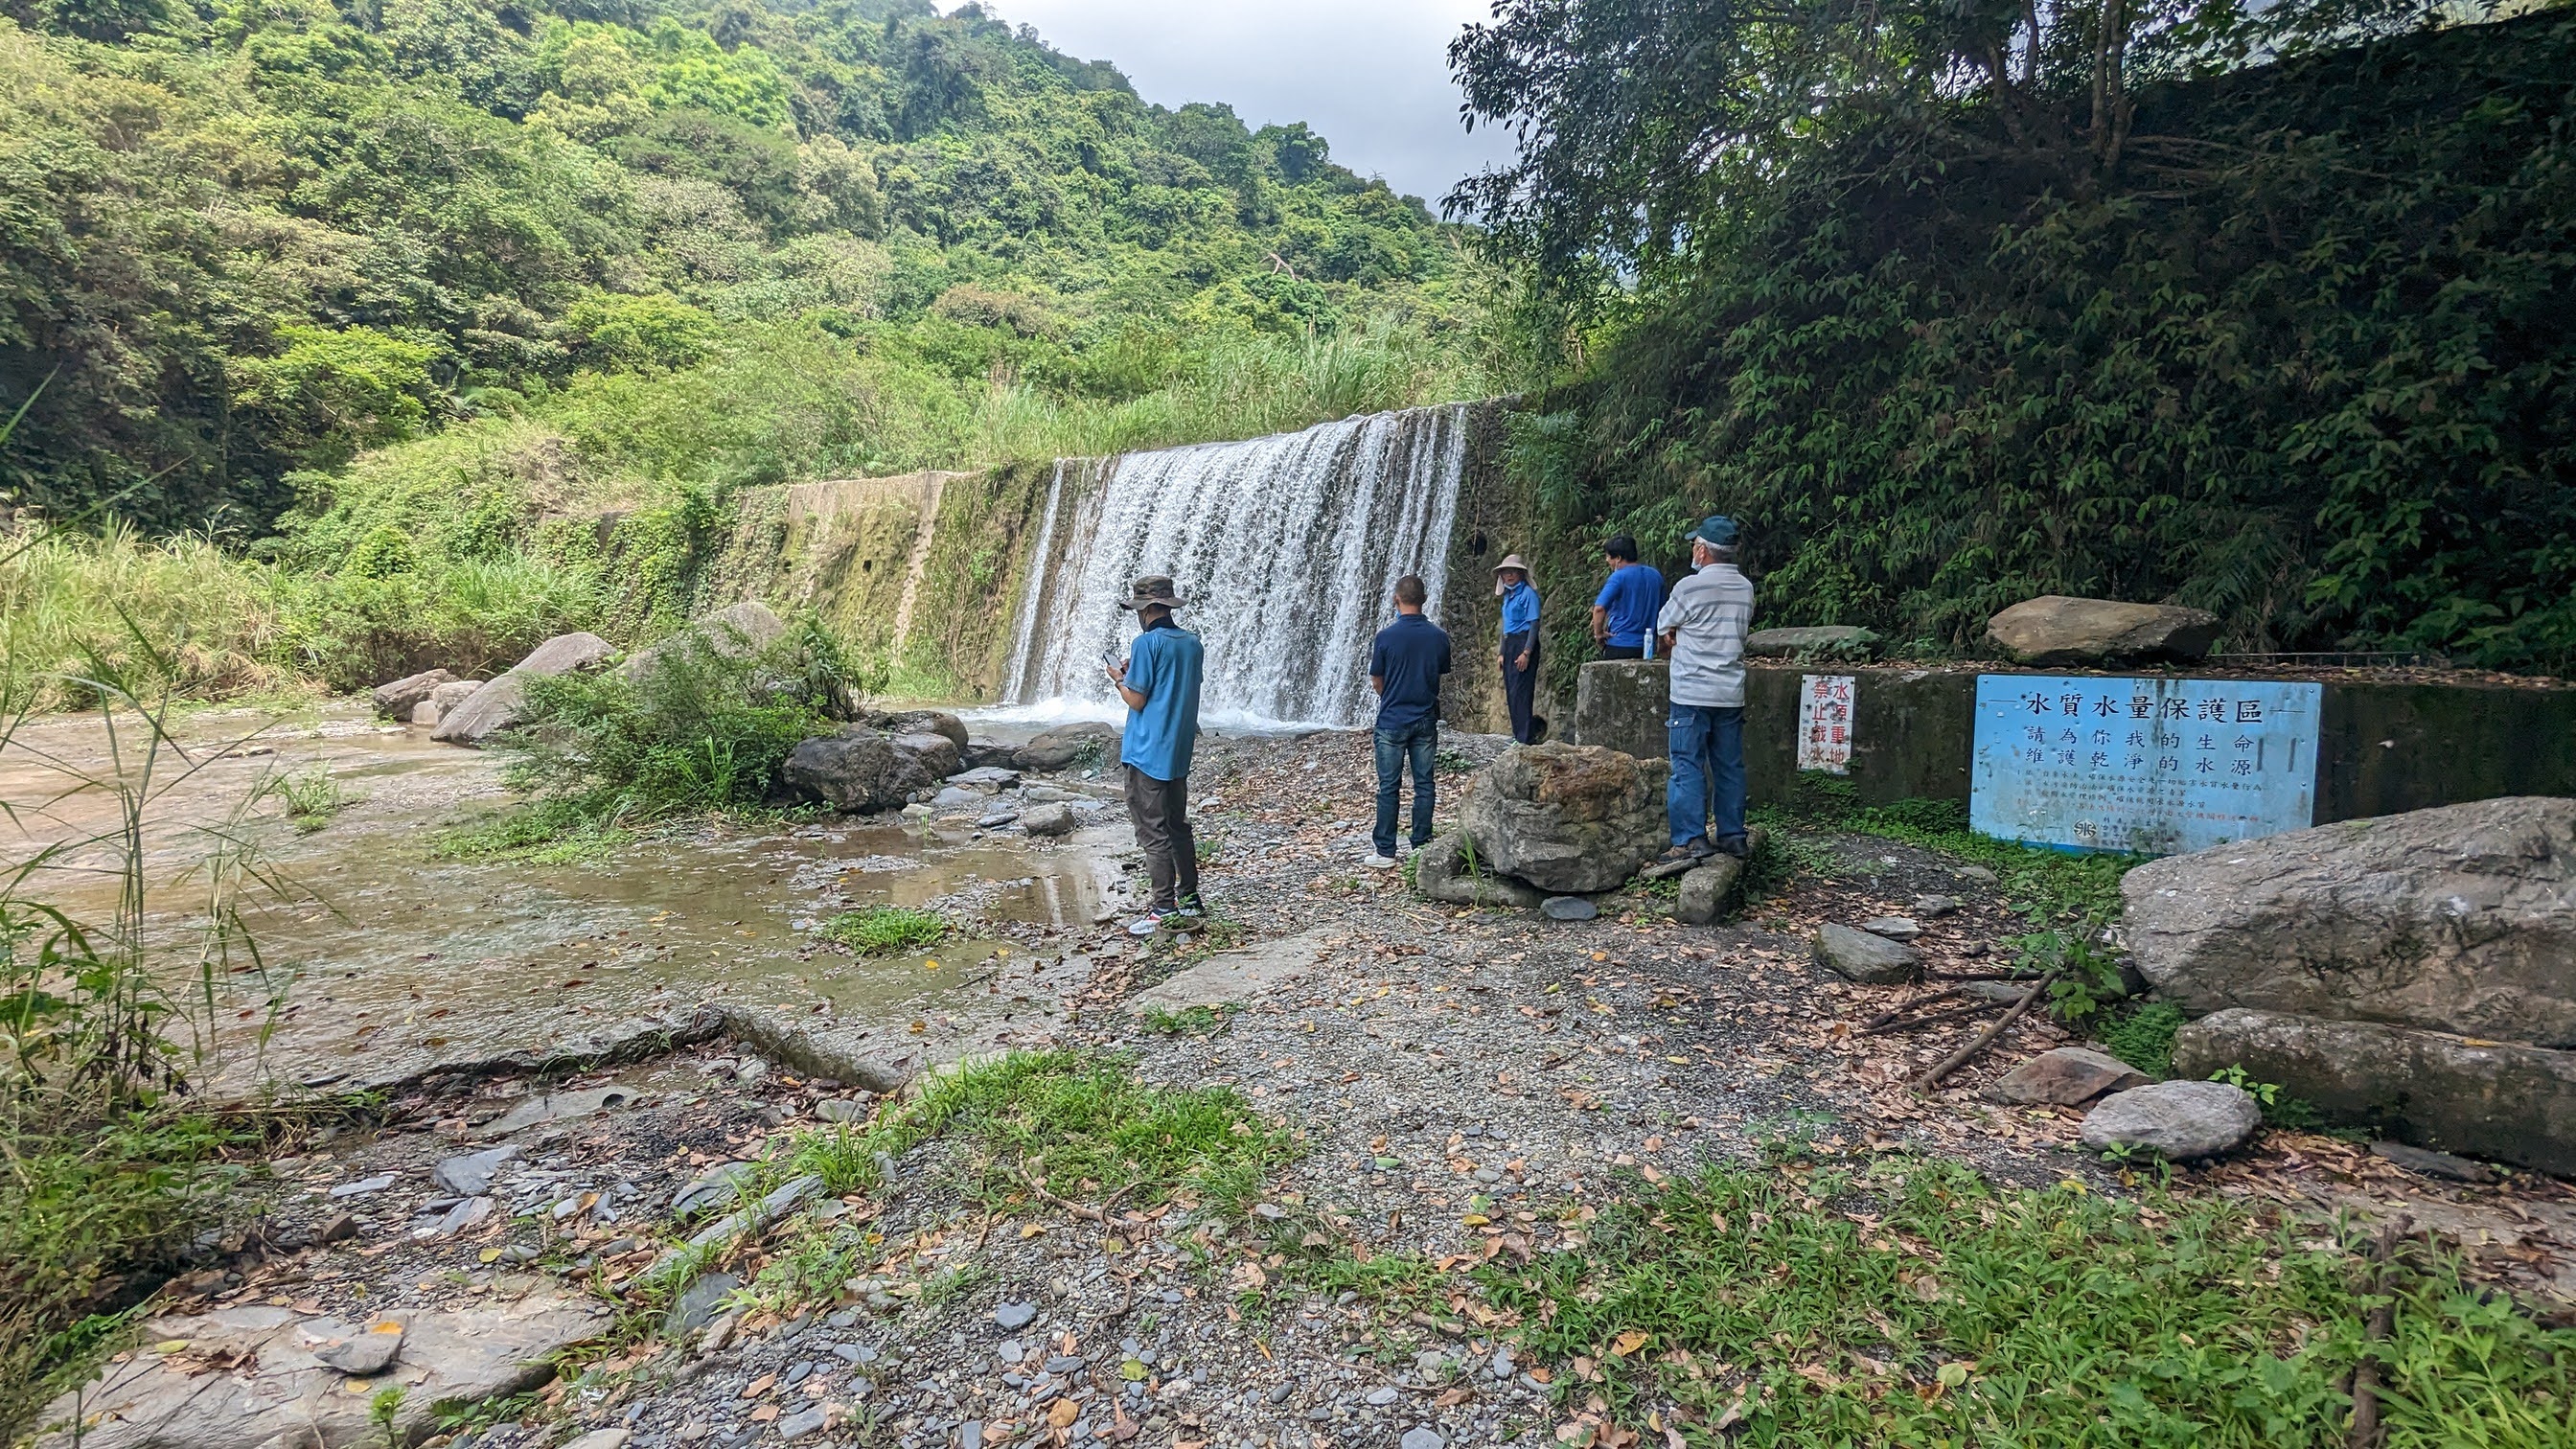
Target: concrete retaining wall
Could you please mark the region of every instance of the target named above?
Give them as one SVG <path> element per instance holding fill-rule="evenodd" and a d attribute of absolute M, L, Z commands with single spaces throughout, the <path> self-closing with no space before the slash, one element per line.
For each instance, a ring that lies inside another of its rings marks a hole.
<path fill-rule="evenodd" d="M 2316 824 L 2509 795 L 2576 795 L 2576 689 L 2376 681 L 2360 676 L 2323 681 Z M 1884 665 L 1756 666 L 1748 668 L 1746 749 L 1751 798 L 1757 803 L 1789 804 L 1801 783 L 1795 766 L 1798 691 L 1808 673 L 1850 674 L 1857 678 L 1851 785 L 1862 802 L 1877 804 L 1912 798 L 1969 802 L 1977 671 Z M 1667 667 L 1662 662 L 1602 661 L 1584 665 L 1573 725 L 1575 741 L 1662 756 Z M 1992 674 L 2039 673 L 1994 667 Z"/>

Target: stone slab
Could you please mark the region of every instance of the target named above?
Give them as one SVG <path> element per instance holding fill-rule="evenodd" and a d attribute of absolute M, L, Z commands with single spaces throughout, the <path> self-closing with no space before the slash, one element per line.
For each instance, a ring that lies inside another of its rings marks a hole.
<path fill-rule="evenodd" d="M 1154 1009 L 1169 1011 L 1240 1004 L 1256 1000 L 1282 984 L 1302 978 L 1314 968 L 1327 949 L 1323 932 L 1311 931 L 1237 950 L 1219 953 L 1129 998 L 1124 1009 L 1139 1015 Z"/>
<path fill-rule="evenodd" d="M 2202 1076 L 2233 1065 L 2342 1119 L 2374 1122 L 2399 1142 L 2576 1176 L 2576 1053 L 2378 1024 L 2231 1007 L 2186 1024 L 2175 1036 L 2176 1073 Z"/>
<path fill-rule="evenodd" d="M 305 1318 L 282 1307 L 253 1306 L 151 1320 L 141 1331 L 141 1349 L 47 1411 L 46 1449 L 71 1449 L 70 1415 L 80 1413 L 80 1449 L 331 1449 L 383 1443 L 383 1434 L 370 1421 L 370 1393 L 347 1392 L 348 1375 L 324 1364 L 315 1354 L 349 1326 Z M 366 1383 L 405 1391 L 394 1421 L 396 1438 L 409 1443 L 428 1434 L 436 1414 L 536 1388 L 555 1377 L 549 1356 L 607 1330 L 609 1314 L 592 1302 L 536 1291 L 515 1301 L 447 1312 L 395 1310 L 384 1317 L 403 1323 L 400 1354 L 389 1370 Z M 258 1366 L 248 1374 L 207 1372 L 207 1360 L 249 1352 Z"/>

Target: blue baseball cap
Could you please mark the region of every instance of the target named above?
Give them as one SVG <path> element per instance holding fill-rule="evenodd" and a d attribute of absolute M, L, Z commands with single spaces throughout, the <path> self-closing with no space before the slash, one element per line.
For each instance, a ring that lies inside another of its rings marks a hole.
<path fill-rule="evenodd" d="M 1714 547 L 1733 547 L 1738 542 L 1739 530 L 1735 521 L 1723 515 L 1713 515 L 1704 519 L 1688 536 L 1692 540 L 1705 542 Z"/>

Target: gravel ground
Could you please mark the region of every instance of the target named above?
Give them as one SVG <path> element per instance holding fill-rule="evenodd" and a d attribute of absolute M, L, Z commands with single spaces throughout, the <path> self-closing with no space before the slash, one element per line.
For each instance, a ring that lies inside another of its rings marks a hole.
<path fill-rule="evenodd" d="M 612 1429 L 632 1447 L 781 1443 L 1297 1446 L 1491 1444 L 1546 1437 L 1565 1416 L 1540 1364 L 1514 1362 L 1471 1299 L 1421 1311 L 1301 1287 L 1280 1247 L 1309 1232 L 1365 1255 L 1418 1254 L 1452 1262 L 1546 1250 L 1581 1230 L 1581 1207 L 1711 1160 L 1752 1160 L 1768 1139 L 1805 1138 L 1827 1154 L 1905 1149 L 1964 1159 L 1997 1180 L 2123 1191 L 2121 1173 L 2072 1149 L 2078 1111 L 1991 1106 L 1977 1089 L 2033 1052 L 2077 1039 L 2045 1019 L 2028 1019 L 1935 1094 L 1915 1096 L 1903 1084 L 1982 1025 L 1976 1019 L 1904 1036 L 1865 1035 L 1866 1020 L 1927 988 L 1852 986 L 1809 962 L 1807 941 L 1820 922 L 1906 912 L 1925 894 L 1958 900 L 1918 941 L 1937 967 L 1991 966 L 1993 942 L 2023 929 L 1988 875 L 1916 847 L 1861 837 L 1806 841 L 1809 869 L 1726 925 L 1678 926 L 1650 896 L 1616 896 L 1588 923 L 1425 905 L 1394 874 L 1363 869 L 1372 781 L 1364 736 L 1213 740 L 1196 777 L 1216 923 L 1200 940 L 1135 943 L 1113 923 L 1049 946 L 1091 972 L 1054 1044 L 1125 1052 L 1147 1082 L 1230 1086 L 1299 1137 L 1300 1153 L 1244 1224 L 1114 1208 L 1097 1221 L 1053 1208 L 998 1221 L 965 1203 L 936 1141 L 898 1161 L 885 1195 L 825 1202 L 823 1212 L 869 1231 L 866 1261 L 819 1298 L 701 1304 L 712 1325 L 677 1335 L 657 1316 L 573 1362 L 542 1396 L 458 1432 L 457 1444 L 514 1449 Z M 524 1153 L 495 1177 L 495 1217 L 444 1237 L 438 1159 L 498 1141 L 531 1084 L 488 1082 L 472 1097 L 396 1103 L 393 1125 L 279 1162 L 280 1204 L 234 1265 L 186 1284 L 210 1302 L 276 1301 L 335 1312 L 503 1293 L 537 1275 L 624 1277 L 655 1257 L 645 1235 L 687 1185 L 859 1100 L 719 1046 L 563 1085 L 555 1103 L 588 1106 L 603 1085 L 632 1099 L 508 1134 Z M 2341 1139 L 2273 1131 L 2234 1162 L 2173 1173 L 2180 1188 L 2267 1198 L 2304 1210 L 2406 1211 L 2479 1250 L 2486 1275 L 2522 1290 L 2571 1297 L 2560 1263 L 2576 1240 L 2576 1193 L 2535 1174 L 2476 1189 L 2413 1179 Z M 1235 939 L 1300 938 L 1318 947 L 1318 964 L 1201 1033 L 1150 1030 L 1119 1003 Z M 336 1199 L 329 1188 L 391 1172 L 393 1184 Z M 1466 761 L 1491 756 L 1497 740 L 1449 741 Z M 725 1267 L 746 1277 L 761 1255 L 748 1249 Z"/>

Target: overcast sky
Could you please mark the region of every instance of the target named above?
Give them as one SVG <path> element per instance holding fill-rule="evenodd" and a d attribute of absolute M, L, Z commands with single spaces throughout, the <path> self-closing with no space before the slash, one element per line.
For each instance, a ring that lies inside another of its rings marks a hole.
<path fill-rule="evenodd" d="M 1249 126 L 1304 120 L 1329 140 L 1334 159 L 1363 175 L 1382 175 L 1397 191 L 1422 197 L 1434 206 L 1457 180 L 1509 154 L 1508 141 L 1488 129 L 1464 132 L 1446 62 L 1446 45 L 1464 24 L 1489 15 L 1489 0 L 987 0 L 985 8 L 1014 24 L 1033 24 L 1050 45 L 1085 60 L 1108 60 L 1122 70 L 1146 99 L 1172 108 L 1194 100 L 1230 104 Z"/>

